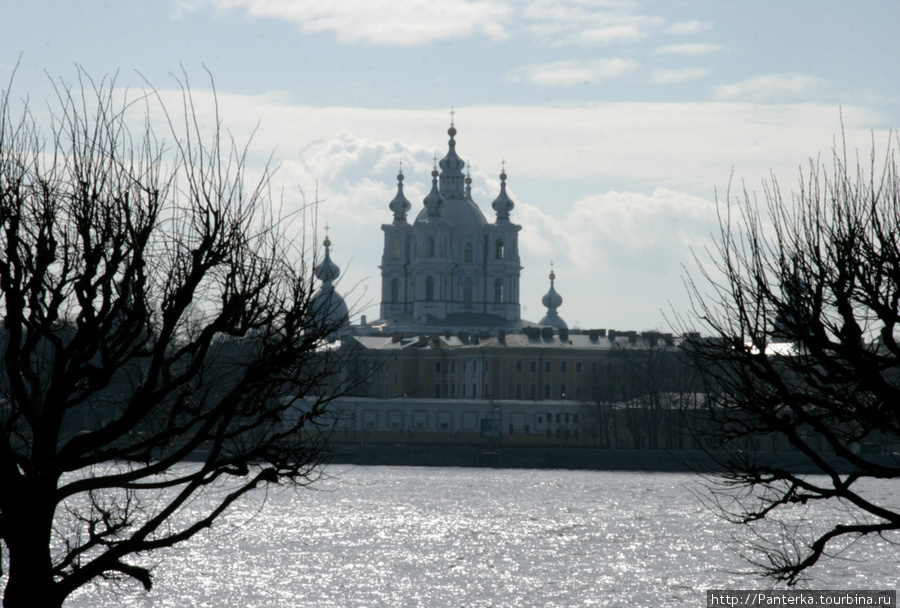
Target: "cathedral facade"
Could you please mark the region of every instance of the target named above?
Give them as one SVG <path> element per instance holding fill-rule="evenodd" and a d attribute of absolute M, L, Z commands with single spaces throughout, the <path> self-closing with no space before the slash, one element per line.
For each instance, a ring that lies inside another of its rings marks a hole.
<path fill-rule="evenodd" d="M 521 267 L 517 236 L 522 227 L 509 220 L 514 204 L 506 192 L 506 173 L 501 171 L 500 193 L 491 205 L 496 216 L 490 223 L 471 196 L 471 177 L 464 171 L 465 164 L 456 151 L 456 130 L 452 123 L 449 129 L 449 150 L 433 169 L 431 188 L 414 220 L 409 222 L 410 203 L 404 195 L 402 170 L 398 176 L 397 193 L 389 205 L 394 217 L 392 223 L 383 225 L 384 246 L 381 264 L 381 318 L 387 325 L 521 327 L 519 286 Z"/>

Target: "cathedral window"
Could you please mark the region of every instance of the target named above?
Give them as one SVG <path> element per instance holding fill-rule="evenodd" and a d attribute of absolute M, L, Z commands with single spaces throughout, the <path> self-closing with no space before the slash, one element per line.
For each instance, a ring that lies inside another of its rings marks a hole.
<path fill-rule="evenodd" d="M 392 239 L 392 260 L 400 260 L 401 256 L 401 243 L 399 239 Z"/>
<path fill-rule="evenodd" d="M 495 259 L 504 259 L 504 243 L 502 239 L 498 239 L 495 243 Z"/>
<path fill-rule="evenodd" d="M 391 286 L 390 301 L 394 303 L 399 302 L 399 280 L 395 278 L 391 282 Z"/>
<path fill-rule="evenodd" d="M 435 253 L 435 242 L 433 237 L 429 236 L 426 240 L 426 257 L 434 257 Z"/>
<path fill-rule="evenodd" d="M 463 284 L 463 305 L 464 309 L 473 309 L 473 281 L 471 277 L 465 277 Z"/>
<path fill-rule="evenodd" d="M 499 304 L 503 302 L 503 283 L 502 279 L 497 278 L 495 282 L 494 289 L 494 302 Z"/>
<path fill-rule="evenodd" d="M 429 302 L 434 300 L 434 279 L 432 276 L 428 276 L 425 281 L 425 300 Z"/>
<path fill-rule="evenodd" d="M 466 242 L 464 249 L 464 263 L 473 263 L 474 254 L 474 250 L 473 246 L 471 242 Z"/>

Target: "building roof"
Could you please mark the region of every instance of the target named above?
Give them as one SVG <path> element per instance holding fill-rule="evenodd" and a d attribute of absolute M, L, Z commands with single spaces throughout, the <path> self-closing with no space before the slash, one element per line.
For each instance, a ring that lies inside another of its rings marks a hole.
<path fill-rule="evenodd" d="M 597 330 L 562 332 L 554 331 L 550 328 L 534 328 L 525 333 L 504 333 L 492 336 L 486 336 L 461 332 L 455 334 L 449 332 L 429 334 L 421 334 L 413 332 L 354 336 L 355 340 L 365 348 L 376 351 L 413 349 L 440 350 L 473 349 L 543 349 L 605 351 L 617 349 L 675 348 L 683 340 L 668 334 L 661 334 L 657 332 L 624 332 Z"/>

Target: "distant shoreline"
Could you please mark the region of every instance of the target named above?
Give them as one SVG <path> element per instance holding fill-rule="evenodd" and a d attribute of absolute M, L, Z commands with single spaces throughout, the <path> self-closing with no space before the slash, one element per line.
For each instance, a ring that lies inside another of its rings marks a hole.
<path fill-rule="evenodd" d="M 399 466 L 447 466 L 470 467 L 597 470 L 612 471 L 683 472 L 715 473 L 725 470 L 721 463 L 728 457 L 726 453 L 709 453 L 698 450 L 654 450 L 575 448 L 534 448 L 512 447 L 492 450 L 472 447 L 366 446 L 334 445 L 323 461 L 330 464 L 378 465 Z M 787 452 L 772 452 L 758 455 L 759 459 L 769 464 L 785 467 L 796 473 L 821 474 L 802 454 Z M 825 455 L 824 460 L 842 472 L 853 470 L 846 461 L 834 455 Z M 900 455 L 868 456 L 873 461 L 889 466 L 898 466 Z"/>

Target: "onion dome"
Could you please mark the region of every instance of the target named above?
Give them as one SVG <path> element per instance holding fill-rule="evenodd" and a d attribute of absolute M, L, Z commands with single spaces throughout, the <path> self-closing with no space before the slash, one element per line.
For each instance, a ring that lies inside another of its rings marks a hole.
<path fill-rule="evenodd" d="M 483 238 L 483 230 L 487 220 L 477 204 L 467 196 L 462 169 L 451 172 L 437 173 L 437 161 L 432 174 L 433 178 L 439 174 L 439 187 L 433 180 L 432 189 L 424 201 L 425 205 L 415 220 L 416 224 L 436 221 L 436 217 L 452 226 L 453 238 L 460 242 L 470 237 L 475 243 Z M 452 149 L 444 160 L 455 155 Z M 451 126 L 451 135 L 457 131 Z M 451 138 L 451 145 L 455 142 Z M 460 160 L 460 167 L 464 164 Z"/>
<path fill-rule="evenodd" d="M 500 175 L 501 183 L 501 188 L 500 193 L 496 199 L 492 202 L 492 208 L 496 211 L 498 220 L 508 220 L 510 211 L 515 207 L 514 203 L 508 195 L 506 191 L 506 182 L 505 166 Z"/>
<path fill-rule="evenodd" d="M 562 303 L 563 299 L 556 291 L 554 286 L 555 274 L 552 270 L 549 276 L 550 280 L 550 288 L 547 294 L 542 297 L 542 304 L 548 309 L 545 317 L 539 321 L 539 325 L 553 327 L 559 329 L 569 329 L 564 320 L 557 315 L 557 309 Z"/>
<path fill-rule="evenodd" d="M 428 195 L 423 200 L 428 216 L 438 216 L 441 214 L 441 210 L 444 204 L 444 200 L 438 188 L 438 177 L 439 173 L 435 167 L 432 172 L 432 188 Z"/>
<path fill-rule="evenodd" d="M 463 169 L 465 168 L 465 163 L 458 155 L 455 149 L 456 143 L 454 138 L 457 132 L 451 121 L 451 125 L 447 132 L 450 136 L 449 142 L 449 149 L 446 155 L 439 163 L 440 169 L 440 190 L 442 195 L 448 199 L 461 199 L 465 198 Z"/>
<path fill-rule="evenodd" d="M 331 242 L 326 233 L 326 237 L 323 243 L 325 250 L 324 259 L 314 268 L 314 273 L 317 278 L 324 282 L 330 282 L 336 280 L 340 274 L 340 268 L 330 259 L 330 250 Z"/>
<path fill-rule="evenodd" d="M 411 208 L 411 203 L 405 196 L 403 192 L 403 184 L 404 176 L 401 169 L 397 176 L 398 184 L 397 189 L 397 193 L 393 200 L 391 201 L 389 206 L 394 215 L 395 222 L 405 222 L 408 212 Z"/>
<path fill-rule="evenodd" d="M 324 241 L 325 251 L 324 258 L 314 269 L 315 276 L 322 281 L 322 285 L 318 291 L 312 295 L 310 302 L 311 313 L 320 331 L 325 334 L 332 334 L 345 328 L 349 323 L 349 310 L 345 301 L 334 289 L 333 282 L 340 275 L 340 268 L 330 259 L 330 250 L 331 242 L 327 235 Z"/>
<path fill-rule="evenodd" d="M 459 157 L 455 149 L 456 144 L 455 137 L 457 131 L 452 124 L 448 130 L 448 134 L 450 137 L 448 144 L 450 148 L 444 158 L 440 161 L 439 165 L 442 173 L 451 173 L 461 175 L 462 171 L 465 166 L 465 162 Z"/>

